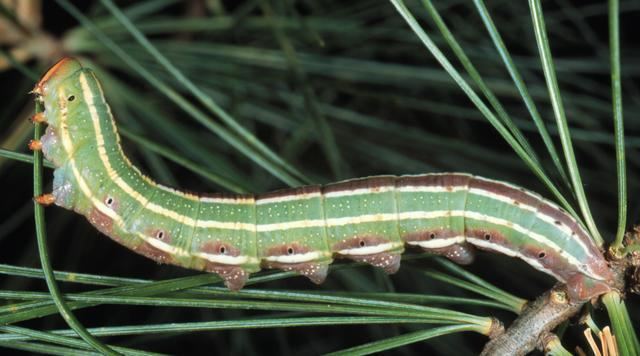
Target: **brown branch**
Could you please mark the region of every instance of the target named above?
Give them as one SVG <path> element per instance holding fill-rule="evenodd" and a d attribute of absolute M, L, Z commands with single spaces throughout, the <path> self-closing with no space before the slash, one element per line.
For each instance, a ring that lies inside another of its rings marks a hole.
<path fill-rule="evenodd" d="M 577 313 L 587 301 L 581 301 L 573 302 L 568 299 L 561 284 L 556 286 L 544 294 L 531 303 L 527 305 L 520 315 L 504 333 L 490 340 L 485 346 L 481 354 L 482 356 L 497 355 L 525 355 L 537 347 L 544 348 L 543 336 L 547 335 L 560 324 Z"/>

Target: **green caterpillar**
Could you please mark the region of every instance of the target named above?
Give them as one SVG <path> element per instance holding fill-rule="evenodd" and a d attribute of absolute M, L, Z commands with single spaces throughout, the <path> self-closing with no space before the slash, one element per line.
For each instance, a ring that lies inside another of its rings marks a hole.
<path fill-rule="evenodd" d="M 242 288 L 250 274 L 262 268 L 275 268 L 300 273 L 316 283 L 322 282 L 334 257 L 348 258 L 383 268 L 388 273 L 397 272 L 405 246 L 413 246 L 463 264 L 472 263 L 475 248 L 497 252 L 522 259 L 532 266 L 566 283 L 570 298 L 583 300 L 599 295 L 611 289 L 612 274 L 601 252 L 580 224 L 558 206 L 534 193 L 509 184 L 460 173 L 429 174 L 412 176 L 382 176 L 351 180 L 323 186 L 309 186 L 278 191 L 257 196 L 224 194 L 198 195 L 181 192 L 155 183 L 131 164 L 122 151 L 114 120 L 94 72 L 82 66 L 77 60 L 65 58 L 52 67 L 35 86 L 34 92 L 44 104 L 44 113 L 35 116 L 36 121 L 49 123 L 46 132 L 37 145 L 55 165 L 53 193 L 38 198 L 43 203 L 53 203 L 84 215 L 99 230 L 121 244 L 158 262 L 217 273 L 233 291 Z"/>

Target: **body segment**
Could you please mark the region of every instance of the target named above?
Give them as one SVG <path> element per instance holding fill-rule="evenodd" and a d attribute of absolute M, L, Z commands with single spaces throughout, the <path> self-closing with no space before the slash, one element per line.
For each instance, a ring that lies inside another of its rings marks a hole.
<path fill-rule="evenodd" d="M 250 274 L 262 268 L 275 268 L 297 272 L 317 283 L 323 282 L 333 258 L 347 258 L 383 268 L 387 273 L 395 273 L 400 265 L 400 255 L 406 247 L 420 248 L 463 264 L 472 263 L 475 247 L 521 258 L 534 267 L 566 283 L 572 298 L 585 299 L 608 291 L 611 274 L 601 253 L 578 222 L 554 204 L 533 193 L 512 185 L 460 173 L 429 174 L 413 176 L 382 176 L 351 180 L 323 186 L 300 187 L 256 196 L 223 194 L 199 195 L 181 192 L 157 184 L 133 167 L 122 151 L 116 126 L 97 79 L 91 70 L 83 68 L 74 59 L 65 59 L 51 69 L 33 90 L 45 104 L 44 116 L 49 125 L 42 141 L 43 154 L 55 164 L 53 196 L 56 204 L 84 215 L 102 232 L 130 249 L 158 261 L 219 274 L 231 289 L 240 289 Z"/>

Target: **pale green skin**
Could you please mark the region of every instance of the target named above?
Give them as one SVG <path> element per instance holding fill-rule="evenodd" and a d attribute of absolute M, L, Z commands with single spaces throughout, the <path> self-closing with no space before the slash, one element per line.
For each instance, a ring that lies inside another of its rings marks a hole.
<path fill-rule="evenodd" d="M 441 254 L 461 263 L 471 263 L 473 253 L 472 245 L 522 258 L 527 262 L 567 283 L 571 298 L 586 299 L 609 290 L 611 274 L 601 253 L 578 223 L 554 204 L 532 193 L 510 185 L 463 174 L 447 174 L 406 177 L 377 177 L 338 183 L 325 187 L 305 187 L 264 196 L 217 196 L 228 201 L 213 201 L 161 187 L 140 173 L 123 155 L 110 111 L 94 73 L 72 59 L 65 59 L 45 75 L 35 90 L 44 103 L 44 114 L 49 126 L 42 140 L 44 153 L 57 167 L 54 173 L 54 194 L 56 204 L 84 215 L 101 231 L 132 250 L 161 262 L 219 273 L 231 289 L 241 288 L 249 274 L 265 267 L 296 271 L 319 283 L 326 277 L 326 266 L 337 256 L 371 263 L 393 274 L 399 266 L 399 254 L 403 252 L 405 243 L 416 246 L 421 243 L 424 250 Z M 224 227 L 194 226 L 204 221 L 220 222 Z M 103 138 L 105 155 L 100 156 L 97 126 Z M 117 175 L 131 189 L 127 190 L 113 180 Z M 113 168 L 110 176 L 104 157 Z M 245 228 L 233 228 L 233 223 L 238 223 Z"/>

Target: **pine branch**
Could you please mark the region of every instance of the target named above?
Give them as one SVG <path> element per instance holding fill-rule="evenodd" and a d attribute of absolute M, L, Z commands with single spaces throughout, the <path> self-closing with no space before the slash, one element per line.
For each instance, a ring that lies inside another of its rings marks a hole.
<path fill-rule="evenodd" d="M 563 322 L 576 314 L 587 301 L 569 301 L 563 289 L 563 285 L 558 284 L 527 306 L 520 315 L 504 333 L 487 342 L 480 356 L 501 355 L 525 355 L 537 347 L 542 349 L 549 333 Z"/>

